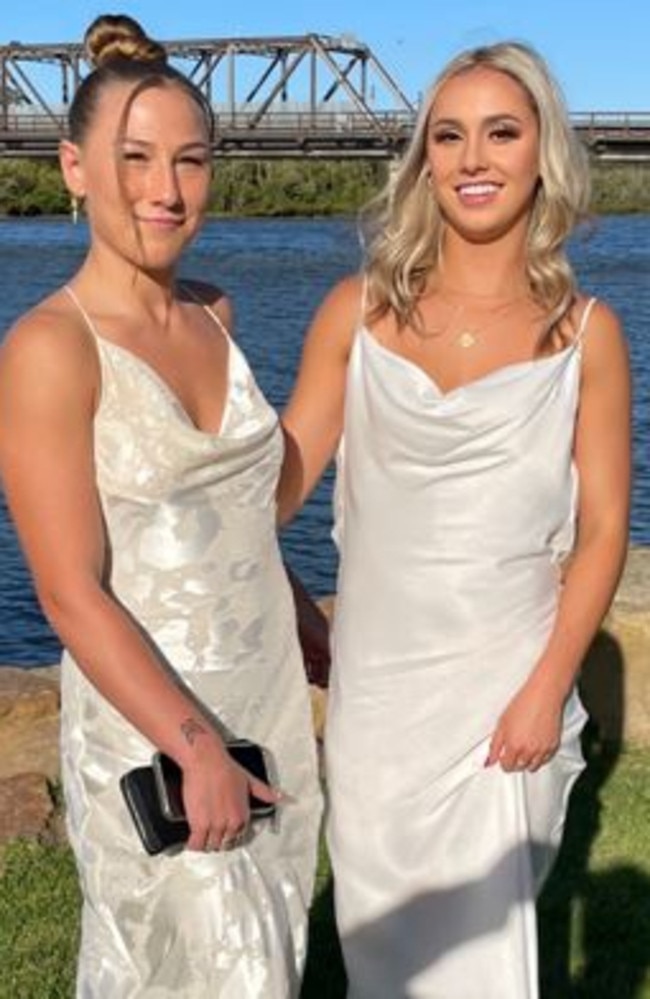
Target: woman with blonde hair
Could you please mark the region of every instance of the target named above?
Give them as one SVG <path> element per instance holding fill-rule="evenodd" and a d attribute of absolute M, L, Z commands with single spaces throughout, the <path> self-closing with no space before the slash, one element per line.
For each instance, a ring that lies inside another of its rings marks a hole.
<path fill-rule="evenodd" d="M 93 71 L 82 81 L 70 109 L 69 136 L 61 145 L 61 167 L 72 197 L 84 200 L 91 246 L 72 280 L 20 319 L 4 343 L 0 363 L 0 464 L 8 501 L 46 613 L 65 647 L 62 665 L 62 771 L 69 835 L 77 859 L 84 901 L 76 995 L 89 999 L 297 997 L 306 950 L 307 914 L 313 883 L 321 804 L 309 700 L 296 633 L 294 606 L 276 540 L 276 485 L 283 452 L 278 418 L 263 397 L 232 335 L 231 305 L 218 287 L 178 277 L 179 259 L 205 219 L 212 172 L 212 115 L 202 92 L 167 62 L 165 50 L 125 15 L 105 15 L 93 22 L 85 36 Z M 268 756 L 270 783 L 233 757 L 229 744 L 242 738 L 260 746 Z M 181 772 L 180 799 L 169 785 L 155 785 L 149 767 L 156 749 L 171 758 L 160 776 Z M 139 839 L 138 828 L 152 851 L 172 839 L 187 837 L 185 848 L 148 855 Z M 126 775 L 139 779 L 127 800 L 120 791 Z M 255 798 L 261 811 L 275 807 L 276 819 L 253 817 Z"/>
<path fill-rule="evenodd" d="M 337 448 L 336 527 L 340 556 L 326 750 L 329 802 L 328 837 L 334 872 L 336 908 L 350 988 L 353 999 L 394 999 L 398 996 L 456 999 L 534 999 L 538 994 L 535 899 L 560 843 L 570 789 L 584 765 L 579 740 L 586 716 L 575 687 L 580 664 L 615 591 L 626 549 L 630 467 L 629 372 L 621 326 L 609 307 L 579 292 L 564 248 L 567 238 L 588 207 L 588 165 L 571 129 L 561 96 L 542 59 L 525 44 L 503 43 L 462 53 L 443 70 L 425 100 L 409 149 L 387 187 L 365 215 L 366 248 L 364 272 L 341 281 L 320 306 L 306 341 L 299 379 L 284 418 L 288 447 L 281 494 L 285 517 L 303 501 Z"/>

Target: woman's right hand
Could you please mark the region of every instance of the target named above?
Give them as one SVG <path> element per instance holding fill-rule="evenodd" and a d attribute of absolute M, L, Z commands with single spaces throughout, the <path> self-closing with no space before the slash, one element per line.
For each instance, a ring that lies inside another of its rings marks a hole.
<path fill-rule="evenodd" d="M 270 803 L 277 803 L 282 796 L 279 791 L 255 777 L 234 761 L 223 744 L 214 744 L 208 748 L 203 737 L 196 742 L 197 751 L 191 760 L 185 762 L 183 768 L 183 796 L 186 814 L 190 829 L 190 836 L 186 845 L 187 849 L 198 851 L 220 850 L 232 848 L 246 835 L 250 820 L 249 799 L 251 795 Z"/>

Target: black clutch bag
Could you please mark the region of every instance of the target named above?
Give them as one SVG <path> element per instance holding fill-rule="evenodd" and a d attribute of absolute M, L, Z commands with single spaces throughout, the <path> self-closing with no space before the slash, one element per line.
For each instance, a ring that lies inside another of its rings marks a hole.
<path fill-rule="evenodd" d="M 182 770 L 170 757 L 160 753 L 156 753 L 150 766 L 137 767 L 123 775 L 120 780 L 121 790 L 145 850 L 152 856 L 172 847 L 182 845 L 187 841 L 190 831 L 184 812 L 182 794 Z M 265 752 L 260 746 L 244 738 L 227 744 L 227 748 L 232 758 L 252 775 L 265 783 L 269 783 Z M 251 818 L 255 819 L 274 816 L 275 805 L 252 796 L 249 800 Z"/>
<path fill-rule="evenodd" d="M 143 766 L 131 770 L 121 777 L 120 786 L 128 808 L 146 852 L 153 856 L 171 847 L 181 845 L 187 841 L 190 832 L 188 823 L 184 820 L 171 820 L 163 813 L 158 792 L 158 785 L 152 766 Z"/>

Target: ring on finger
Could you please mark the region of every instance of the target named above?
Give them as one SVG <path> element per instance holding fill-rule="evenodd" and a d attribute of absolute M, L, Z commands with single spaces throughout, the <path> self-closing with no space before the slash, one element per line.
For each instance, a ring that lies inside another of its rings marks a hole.
<path fill-rule="evenodd" d="M 219 838 L 213 835 L 208 835 L 204 847 L 204 852 L 218 852 L 228 847 L 227 844 L 232 841 L 226 836 Z"/>
<path fill-rule="evenodd" d="M 247 825 L 237 833 L 226 838 L 222 843 L 222 848 L 227 849 L 231 849 L 240 846 L 245 841 L 248 829 Z"/>

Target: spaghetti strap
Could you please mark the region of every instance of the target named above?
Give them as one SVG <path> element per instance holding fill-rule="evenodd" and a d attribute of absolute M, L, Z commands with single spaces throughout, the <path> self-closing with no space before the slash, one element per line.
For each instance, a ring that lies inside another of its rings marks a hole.
<path fill-rule="evenodd" d="M 82 317 L 90 333 L 95 341 L 101 339 L 96 329 L 90 316 L 69 284 L 63 285 L 63 290 L 68 296 Z"/>
<path fill-rule="evenodd" d="M 591 297 L 588 301 L 583 311 L 575 340 L 576 344 L 581 345 L 592 310 L 597 301 L 597 297 Z"/>
<path fill-rule="evenodd" d="M 183 283 L 180 286 L 196 304 L 200 305 L 216 324 L 229 342 L 231 338 L 231 334 L 218 314 L 214 309 L 200 298 L 187 284 Z"/>
<path fill-rule="evenodd" d="M 67 284 L 62 287 L 64 291 L 75 305 L 95 339 L 101 339 L 96 329 L 90 316 L 71 287 Z M 204 309 L 220 329 L 227 339 L 230 339 L 230 334 L 217 312 L 204 302 L 186 285 L 181 286 L 192 299 Z"/>

